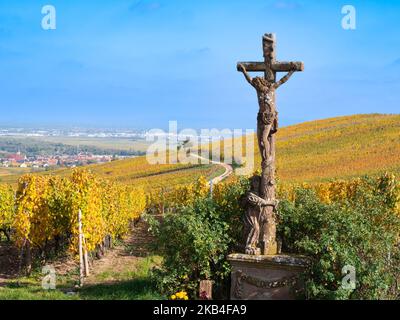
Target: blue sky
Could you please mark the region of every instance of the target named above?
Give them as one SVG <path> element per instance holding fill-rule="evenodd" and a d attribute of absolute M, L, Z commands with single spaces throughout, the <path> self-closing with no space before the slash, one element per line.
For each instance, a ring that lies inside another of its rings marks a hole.
<path fill-rule="evenodd" d="M 20 0 L 10 1 L 0 0 L 0 124 L 31 124 L 149 128 L 167 128 L 169 120 L 177 120 L 180 127 L 203 128 L 254 128 L 257 109 L 256 94 L 236 70 L 236 61 L 262 60 L 261 39 L 264 32 L 276 32 L 278 41 L 276 57 L 280 60 L 300 60 L 305 62 L 305 71 L 294 75 L 290 81 L 279 89 L 277 101 L 282 125 L 335 116 L 362 113 L 400 113 L 400 1 L 359 0 L 339 1 L 299 0 L 211 0 L 116 0 L 102 1 Z M 357 14 L 357 30 L 344 30 L 341 26 L 341 7 L 347 4 L 355 6 Z M 47 4 L 54 5 L 57 11 L 57 30 L 43 30 L 41 8 Z"/>

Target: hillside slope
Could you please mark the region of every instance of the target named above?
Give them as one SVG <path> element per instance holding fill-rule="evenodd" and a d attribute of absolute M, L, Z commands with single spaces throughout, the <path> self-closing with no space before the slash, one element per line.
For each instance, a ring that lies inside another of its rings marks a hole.
<path fill-rule="evenodd" d="M 208 179 L 212 179 L 224 173 L 225 168 L 219 165 L 213 164 L 206 165 L 186 164 L 172 164 L 152 165 L 148 163 L 145 156 L 114 161 L 103 164 L 95 164 L 84 167 L 99 176 L 110 180 L 114 180 L 119 182 L 143 187 L 147 190 L 151 188 L 171 188 L 173 186 L 192 182 L 203 176 Z M 54 175 L 67 176 L 71 174 L 72 168 L 63 168 L 47 171 L 42 171 L 37 174 L 44 175 Z M 1 176 L 1 183 L 5 183 L 15 185 L 19 177 L 26 172 L 19 172 L 13 175 L 5 175 Z"/>
<path fill-rule="evenodd" d="M 375 174 L 386 171 L 400 172 L 400 115 L 366 114 L 326 119 L 308 122 L 283 128 L 278 132 L 277 141 L 277 174 L 280 180 L 288 182 L 319 181 L 335 178 L 348 178 L 368 174 Z M 256 165 L 259 166 L 260 158 L 256 149 Z"/>
<path fill-rule="evenodd" d="M 287 182 L 312 182 L 329 180 L 335 178 L 347 179 L 357 176 L 368 174 L 377 174 L 384 171 L 400 172 L 400 115 L 366 114 L 348 116 L 312 121 L 280 128 L 277 135 L 277 175 L 280 181 Z M 99 165 L 92 165 L 88 168 L 103 177 L 129 184 L 143 185 L 147 188 L 171 187 L 176 185 L 193 181 L 199 177 L 204 176 L 210 179 L 223 173 L 224 169 L 217 165 L 183 165 L 179 164 L 153 165 L 148 164 L 145 157 L 138 157 L 133 159 L 121 160 Z M 258 148 L 255 142 L 255 168 L 260 168 L 260 158 Z M 70 169 L 60 169 L 48 173 L 65 175 L 70 173 Z M 17 176 L 3 177 L 2 182 L 15 183 Z M 232 140 L 225 143 L 232 144 Z"/>
<path fill-rule="evenodd" d="M 384 171 L 400 172 L 400 115 L 364 114 L 317 120 L 280 128 L 277 135 L 277 175 L 280 180 L 286 182 L 309 182 L 322 181 L 337 178 L 346 179 L 367 174 L 377 174 Z M 144 157 L 122 162 L 117 162 L 93 167 L 94 171 L 110 177 L 114 177 L 123 182 L 151 183 L 164 184 L 187 182 L 203 173 L 208 177 L 215 175 L 217 170 L 222 168 L 215 166 L 191 166 L 175 165 L 153 166 L 147 165 Z M 257 145 L 255 142 L 255 168 L 260 168 L 260 158 Z M 157 177 L 159 173 L 163 174 Z M 137 165 L 140 161 L 141 165 Z"/>

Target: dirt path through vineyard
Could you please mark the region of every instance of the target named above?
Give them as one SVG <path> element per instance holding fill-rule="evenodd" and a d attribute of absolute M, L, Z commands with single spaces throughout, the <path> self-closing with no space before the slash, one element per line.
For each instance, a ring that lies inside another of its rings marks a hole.
<path fill-rule="evenodd" d="M 139 220 L 132 228 L 130 236 L 125 239 L 122 243 L 117 245 L 111 250 L 107 250 L 104 256 L 100 259 L 94 260 L 90 269 L 91 273 L 89 277 L 85 279 L 85 286 L 118 282 L 123 278 L 129 275 L 138 272 L 138 266 L 142 260 L 151 255 L 151 243 L 155 240 L 148 230 L 149 226 L 148 223 L 142 219 Z"/>
<path fill-rule="evenodd" d="M 210 163 L 221 166 L 225 169 L 224 173 L 219 176 L 216 177 L 211 180 L 211 183 L 214 185 L 220 182 L 230 176 L 233 172 L 233 167 L 229 164 L 224 163 L 222 162 L 210 160 L 196 154 L 191 153 L 190 156 L 191 156 L 200 160 L 203 160 Z"/>
<path fill-rule="evenodd" d="M 94 286 L 100 284 L 114 283 L 120 281 L 130 274 L 134 275 L 135 273 L 139 272 L 138 267 L 143 260 L 151 254 L 151 244 L 154 240 L 153 236 L 150 235 L 148 223 L 141 219 L 132 228 L 130 236 L 123 241 L 123 243 L 118 245 L 111 250 L 106 251 L 105 255 L 100 259 L 94 260 L 90 268 L 91 272 L 90 276 L 85 279 L 85 286 Z M 211 161 L 211 163 L 222 166 L 225 170 L 224 173 L 219 176 L 212 179 L 212 184 L 216 184 L 225 179 L 233 173 L 233 169 L 231 165 L 219 162 Z M 195 158 L 206 160 L 205 158 L 191 154 Z M 159 219 L 162 217 L 160 216 L 155 217 Z"/>
<path fill-rule="evenodd" d="M 109 285 L 126 281 L 138 277 L 142 274 L 143 270 L 147 270 L 154 265 L 158 265 L 161 261 L 152 250 L 151 245 L 155 239 L 150 233 L 148 223 L 141 218 L 136 224 L 132 224 L 130 235 L 122 241 L 118 242 L 112 249 L 106 250 L 104 255 L 99 259 L 95 259 L 91 262 L 90 269 L 90 276 L 84 279 L 84 288 L 94 287 L 100 285 Z M 6 285 L 18 278 L 19 256 L 19 251 L 13 244 L 0 243 L 0 287 Z M 53 262 L 54 267 L 57 275 L 68 277 L 69 274 L 75 273 L 71 278 L 77 278 L 76 274 L 74 270 L 77 270 L 79 264 L 74 260 L 67 257 Z M 211 162 L 225 168 L 225 172 L 219 176 L 212 179 L 212 183 L 216 184 L 232 174 L 233 170 L 231 166 L 220 162 Z M 161 219 L 161 216 L 156 216 L 157 219 Z"/>

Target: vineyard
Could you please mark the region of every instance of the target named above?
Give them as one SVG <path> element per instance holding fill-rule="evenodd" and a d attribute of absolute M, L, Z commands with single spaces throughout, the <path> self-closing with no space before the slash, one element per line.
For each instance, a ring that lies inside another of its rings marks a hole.
<path fill-rule="evenodd" d="M 393 204 L 394 212 L 400 216 L 400 182 L 394 173 L 385 173 L 373 178 L 356 178 L 348 180 L 333 180 L 329 182 L 309 183 L 283 183 L 278 185 L 278 198 L 292 202 L 296 201 L 296 190 L 301 189 L 312 190 L 322 203 L 328 204 L 344 202 L 353 199 L 360 190 L 365 193 L 367 189 L 371 194 L 377 190 L 384 190 L 385 194 Z M 210 195 L 210 188 L 205 179 L 201 177 L 196 182 L 176 187 L 164 194 L 157 192 L 150 193 L 148 199 L 148 210 L 152 210 L 158 213 L 165 213 L 169 208 L 173 208 L 191 205 L 200 198 L 206 197 Z M 212 195 L 213 200 L 222 205 L 227 206 L 231 206 L 233 210 L 241 210 L 234 204 L 226 202 L 227 193 L 233 188 L 244 188 L 246 179 L 237 177 L 233 177 L 226 182 L 213 186 Z"/>
<path fill-rule="evenodd" d="M 386 171 L 400 174 L 400 115 L 368 114 L 364 115 L 355 115 L 312 121 L 281 128 L 277 134 L 277 176 L 282 183 L 326 182 L 332 179 L 340 179 L 347 180 L 364 175 L 379 175 Z M 234 146 L 239 143 L 246 147 L 246 139 L 244 137 L 225 141 L 221 149 L 232 150 Z M 254 148 L 255 168 L 260 168 L 260 158 L 255 137 L 254 138 Z"/>
<path fill-rule="evenodd" d="M 342 179 L 347 180 L 364 175 L 378 175 L 386 171 L 400 173 L 400 115 L 367 114 L 341 117 L 307 122 L 282 128 L 277 133 L 277 175 L 282 183 L 326 182 L 332 179 Z M 105 164 L 87 166 L 90 170 L 103 178 L 130 185 L 141 186 L 147 190 L 154 189 L 163 189 L 192 182 L 202 176 L 210 179 L 222 173 L 223 169 L 216 165 L 174 164 L 150 165 L 145 156 L 136 158 L 116 161 Z M 3 176 L 1 182 L 15 185 L 20 175 L 18 174 Z M 67 176 L 71 174 L 71 169 L 59 169 L 44 174 Z M 256 142 L 254 142 L 254 155 L 255 161 L 254 168 L 258 168 L 260 164 L 259 154 Z M 231 149 L 237 142 L 237 140 L 226 140 L 221 146 L 221 151 L 225 148 Z M 245 147 L 245 138 L 241 138 L 243 147 Z"/>
<path fill-rule="evenodd" d="M 174 186 L 192 182 L 202 176 L 211 179 L 223 173 L 224 169 L 217 165 L 209 164 L 211 165 L 183 164 L 178 163 L 172 164 L 161 164 L 153 165 L 148 163 L 147 159 L 143 156 L 129 159 L 114 161 L 104 164 L 97 164 L 84 167 L 100 177 L 108 180 L 113 181 L 127 185 L 134 185 L 146 189 L 144 190 L 169 188 Z M 72 169 L 67 168 L 63 168 L 40 173 L 40 175 L 45 175 L 66 177 L 71 174 Z M 0 171 L 0 183 L 10 184 L 16 186 L 19 178 L 21 174 L 2 176 Z"/>
<path fill-rule="evenodd" d="M 0 228 L 6 236 L 25 252 L 25 263 L 29 271 L 33 252 L 38 257 L 47 258 L 52 254 L 58 254 L 65 249 L 76 255 L 78 248 L 78 211 L 82 211 L 82 230 L 85 241 L 85 249 L 91 253 L 102 245 L 107 236 L 116 239 L 126 235 L 129 229 L 129 224 L 132 220 L 137 219 L 146 208 L 146 196 L 143 189 L 130 187 L 101 179 L 85 170 L 76 170 L 68 177 L 57 177 L 33 175 L 22 176 L 18 182 L 18 187 L 14 197 L 13 188 L 1 186 L 0 191 Z"/>
<path fill-rule="evenodd" d="M 158 295 L 168 296 L 177 292 L 188 292 L 190 298 L 195 297 L 198 280 L 211 279 L 218 283 L 222 293 L 229 271 L 224 257 L 234 249 L 233 243 L 240 238 L 243 209 L 240 205 L 240 199 L 249 187 L 247 177 L 232 176 L 210 188 L 209 179 L 222 173 L 224 169 L 218 165 L 202 165 L 178 164 L 150 165 L 144 156 L 105 164 L 88 166 L 87 170 L 62 169 L 43 173 L 14 176 L 16 183 L 0 184 L 0 240 L 18 249 L 18 260 L 27 271 L 52 259 L 67 255 L 73 260 L 77 260 L 79 232 L 78 227 L 78 211 L 82 212 L 82 230 L 85 250 L 95 256 L 102 251 L 109 239 L 122 239 L 132 233 L 131 222 L 136 220 L 144 213 L 150 224 L 150 229 L 156 240 L 155 260 L 159 263 L 158 273 L 147 272 L 160 286 L 155 289 Z M 369 265 L 373 260 L 381 274 L 397 274 L 380 258 L 390 254 L 397 260 L 397 243 L 400 238 L 400 183 L 398 179 L 400 164 L 399 115 L 365 115 L 322 120 L 281 129 L 278 141 L 278 188 L 280 228 L 279 233 L 287 239 L 285 245 L 288 250 L 312 256 L 323 261 L 314 266 L 317 276 L 311 283 L 316 298 L 330 297 L 331 288 L 336 288 L 340 271 L 338 265 L 347 261 L 356 261 L 367 277 L 365 281 L 387 281 L 387 287 L 393 289 L 393 280 L 388 278 L 371 280 Z M 388 291 L 364 289 L 357 293 L 362 297 L 381 297 L 389 295 Z M 154 220 L 154 216 L 162 216 L 165 221 L 161 225 Z M 347 234 L 341 234 L 341 229 L 348 228 Z M 368 241 L 364 241 L 364 234 L 371 237 Z M 256 169 L 260 159 L 256 156 Z"/>
<path fill-rule="evenodd" d="M 195 297 L 198 281 L 202 279 L 212 279 L 221 285 L 230 277 L 224 256 L 235 248 L 234 244 L 241 236 L 241 217 L 243 212 L 239 201 L 248 188 L 248 178 L 234 177 L 229 181 L 215 185 L 212 190 L 204 177 L 192 183 L 175 187 L 164 193 L 156 192 L 145 193 L 142 189 L 132 189 L 124 185 L 102 179 L 92 173 L 82 170 L 75 170 L 70 177 L 60 177 L 27 175 L 20 178 L 16 194 L 11 187 L 1 186 L 0 193 L 1 214 L 0 228 L 14 244 L 25 251 L 25 264 L 28 269 L 31 261 L 26 261 L 27 257 L 42 261 L 58 252 L 68 252 L 76 258 L 78 233 L 77 212 L 82 211 L 85 248 L 91 253 L 102 247 L 106 237 L 117 239 L 127 234 L 130 221 L 135 220 L 145 211 L 150 222 L 150 228 L 156 237 L 158 254 L 163 256 L 160 269 L 151 274 L 158 286 L 156 292 L 161 295 L 169 295 L 178 292 L 188 292 L 190 297 Z M 279 207 L 279 219 L 283 221 L 278 233 L 285 234 L 287 247 L 317 257 L 332 245 L 325 257 L 330 262 L 312 267 L 319 271 L 324 268 L 324 273 L 338 275 L 337 259 L 355 259 L 364 255 L 347 257 L 350 250 L 368 250 L 367 256 L 378 255 L 375 260 L 380 263 L 381 251 L 376 253 L 372 250 L 390 250 L 395 258 L 395 246 L 400 236 L 400 182 L 393 173 L 376 176 L 309 184 L 280 184 L 278 192 L 281 203 Z M 330 291 L 326 291 L 326 286 L 336 286 L 336 275 L 330 278 L 313 279 L 312 285 L 320 290 L 314 297 L 326 297 Z M 362 235 L 370 233 L 372 238 L 368 244 L 359 236 L 346 240 L 351 234 L 341 234 L 337 226 L 328 226 L 334 219 Z M 298 232 L 304 232 L 312 238 L 300 242 Z M 155 214 L 163 214 L 164 220 L 161 225 L 153 218 Z M 311 245 L 308 241 L 315 238 L 316 243 Z M 356 241 L 350 248 L 347 241 Z M 298 218 L 295 212 L 303 212 Z M 388 283 L 392 286 L 392 280 L 387 278 Z M 365 264 L 361 259 L 360 268 Z M 369 269 L 364 272 L 369 276 Z"/>
<path fill-rule="evenodd" d="M 278 208 L 278 234 L 282 242 L 283 252 L 302 254 L 312 257 L 313 261 L 310 274 L 306 284 L 310 299 L 397 299 L 399 289 L 397 283 L 400 273 L 398 266 L 400 251 L 398 245 L 400 237 L 400 182 L 395 175 L 387 173 L 379 176 L 358 178 L 347 181 L 342 180 L 313 184 L 295 184 L 281 185 L 278 192 L 280 201 Z M 239 204 L 241 198 L 249 187 L 247 179 L 235 178 L 228 182 L 216 185 L 211 196 L 205 184 L 201 180 L 189 186 L 177 188 L 167 197 L 153 200 L 154 209 L 164 213 L 165 219 L 162 224 L 154 222 L 152 227 L 157 237 L 157 245 L 164 259 L 162 268 L 157 270 L 156 277 L 159 291 L 167 295 L 173 295 L 177 292 L 189 292 L 190 297 L 197 297 L 198 282 L 205 279 L 214 281 L 219 289 L 214 293 L 225 299 L 228 294 L 225 287 L 230 278 L 229 267 L 225 258 L 227 254 L 238 251 L 236 244 L 241 242 L 243 209 Z M 355 266 L 358 275 L 357 290 L 341 290 L 341 267 L 348 264 Z M 391 261 L 386 260 L 389 254 Z"/>
<path fill-rule="evenodd" d="M 304 123 L 294 126 L 283 128 L 278 138 L 277 170 L 280 180 L 288 182 L 307 182 L 322 181 L 332 179 L 349 179 L 367 174 L 380 174 L 386 171 L 400 173 L 400 115 L 385 115 L 373 114 L 342 117 Z"/>

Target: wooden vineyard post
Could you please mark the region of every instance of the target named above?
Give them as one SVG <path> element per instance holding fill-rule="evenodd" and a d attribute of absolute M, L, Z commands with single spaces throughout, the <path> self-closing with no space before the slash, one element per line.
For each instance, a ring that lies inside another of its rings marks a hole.
<path fill-rule="evenodd" d="M 29 275 L 31 274 L 32 268 L 32 259 L 31 244 L 29 240 L 26 243 L 26 274 Z"/>
<path fill-rule="evenodd" d="M 79 208 L 78 217 L 78 227 L 79 235 L 78 239 L 79 253 L 79 266 L 80 264 L 79 271 L 79 285 L 82 286 L 83 284 L 84 279 L 84 275 L 83 271 L 84 271 L 83 251 L 83 246 L 82 223 L 82 213 L 80 209 Z"/>
<path fill-rule="evenodd" d="M 212 298 L 212 284 L 213 284 L 211 280 L 202 280 L 201 282 L 200 280 L 199 295 L 200 299 L 203 300 L 211 300 Z"/>
<path fill-rule="evenodd" d="M 82 235 L 83 243 L 83 251 L 84 269 L 84 273 L 85 277 L 88 277 L 90 274 L 89 266 L 88 255 L 86 244 L 86 241 L 84 235 Z"/>
<path fill-rule="evenodd" d="M 19 258 L 18 276 L 18 278 L 20 277 L 23 265 L 24 250 L 27 240 L 26 238 L 25 238 L 22 246 L 21 246 Z M 18 282 L 19 284 L 19 279 Z"/>

